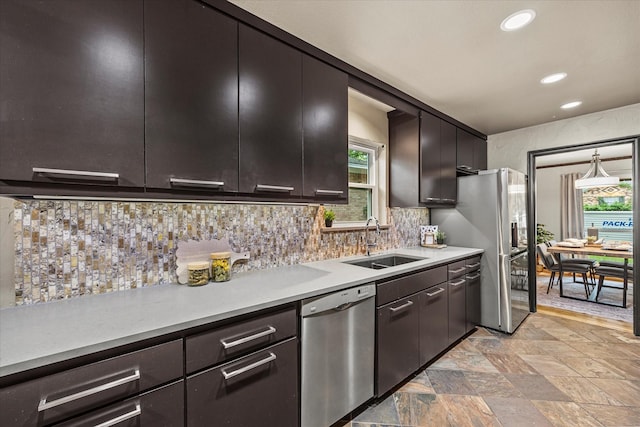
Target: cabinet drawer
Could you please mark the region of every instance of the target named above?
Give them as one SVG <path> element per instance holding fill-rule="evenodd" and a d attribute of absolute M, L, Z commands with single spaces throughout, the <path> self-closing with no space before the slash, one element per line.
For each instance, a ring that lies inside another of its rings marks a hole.
<path fill-rule="evenodd" d="M 13 425 L 41 425 L 56 422 L 74 415 L 139 393 L 183 376 L 183 366 L 182 339 L 181 339 L 65 371 L 12 386 L 0 390 L 0 399 L 3 403 L 3 420 Z"/>
<path fill-rule="evenodd" d="M 467 261 L 465 260 L 461 260 L 463 261 L 459 261 L 449 264 L 448 267 L 448 278 L 449 280 L 457 278 L 466 274 L 466 265 Z"/>
<path fill-rule="evenodd" d="M 184 380 L 180 381 L 109 406 L 75 418 L 56 426 L 73 427 L 107 425 L 130 426 L 143 427 L 184 426 Z"/>
<path fill-rule="evenodd" d="M 221 363 L 231 358 L 243 355 L 297 334 L 297 320 L 295 307 L 285 311 L 268 314 L 236 323 L 186 338 L 186 368 L 187 374 Z"/>
<path fill-rule="evenodd" d="M 466 260 L 465 259 L 466 274 L 470 274 L 474 272 L 479 272 L 481 265 L 481 258 L 479 255 L 478 257 L 470 258 Z"/>
<path fill-rule="evenodd" d="M 187 404 L 187 425 L 195 427 L 206 426 L 298 426 L 298 349 L 296 337 L 215 368 L 204 371 L 187 378 L 186 394 Z"/>
<path fill-rule="evenodd" d="M 447 280 L 447 266 L 441 266 L 404 277 L 392 280 L 379 284 L 377 288 L 377 305 L 380 306 L 395 300 L 417 292 Z"/>

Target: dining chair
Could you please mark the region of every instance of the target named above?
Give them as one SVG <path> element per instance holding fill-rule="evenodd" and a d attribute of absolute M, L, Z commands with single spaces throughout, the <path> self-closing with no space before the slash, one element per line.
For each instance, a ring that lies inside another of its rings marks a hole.
<path fill-rule="evenodd" d="M 546 250 L 547 246 L 544 242 L 540 244 L 537 244 L 536 249 L 539 256 L 542 261 L 545 268 L 551 272 L 551 276 L 547 288 L 547 295 L 553 286 L 556 273 L 560 273 L 560 265 L 552 255 Z M 563 274 L 566 273 L 580 274 L 582 275 L 586 296 L 588 297 L 590 290 L 587 274 L 590 270 L 589 266 L 585 264 L 573 263 L 563 264 L 562 265 L 562 270 Z"/>
<path fill-rule="evenodd" d="M 589 276 L 593 287 L 596 283 L 595 276 L 596 276 L 595 271 L 596 267 L 599 265 L 598 261 L 587 258 L 563 257 L 559 252 L 558 254 L 550 254 L 555 258 L 556 262 L 563 261 L 563 270 L 565 265 L 572 264 L 578 264 L 587 265 L 589 268 Z M 546 242 L 548 246 L 555 246 L 558 242 L 555 240 L 550 240 Z M 574 275 L 574 282 L 575 280 L 575 272 Z"/>
<path fill-rule="evenodd" d="M 625 276 L 625 271 L 624 264 L 619 262 L 605 261 L 601 261 L 599 267 L 596 268 L 596 274 L 599 276 L 598 281 L 596 297 L 596 302 L 600 295 L 602 288 L 607 288 L 620 289 L 623 291 L 621 307 L 626 308 L 627 306 L 627 298 L 628 282 L 633 280 L 633 266 L 627 266 L 626 277 L 626 281 L 624 280 Z M 623 283 L 622 286 L 618 286 L 610 284 L 605 284 L 605 279 L 608 277 L 623 279 Z"/>

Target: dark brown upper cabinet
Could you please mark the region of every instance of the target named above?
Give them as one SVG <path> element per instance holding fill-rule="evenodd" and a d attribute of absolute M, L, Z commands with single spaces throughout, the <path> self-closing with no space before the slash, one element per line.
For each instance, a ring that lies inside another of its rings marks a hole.
<path fill-rule="evenodd" d="M 487 144 L 485 140 L 459 128 L 457 130 L 457 167 L 458 171 L 471 173 L 481 170 L 485 170 L 487 167 Z"/>
<path fill-rule="evenodd" d="M 419 118 L 413 115 L 396 111 L 388 114 L 389 122 L 390 170 L 390 203 L 391 207 L 442 206 L 455 204 L 457 196 L 456 163 L 456 126 L 426 112 L 421 112 Z"/>
<path fill-rule="evenodd" d="M 35 186 L 34 181 L 70 185 L 107 185 L 113 187 L 144 187 L 143 6 L 141 1 L 106 1 L 92 2 L 72 0 L 1 0 L 0 12 L 0 180 L 31 182 L 23 185 Z"/>
<path fill-rule="evenodd" d="M 428 206 L 451 205 L 456 204 L 457 194 L 456 163 L 456 127 L 442 119 L 421 111 L 420 122 L 420 202 Z"/>
<path fill-rule="evenodd" d="M 319 200 L 346 203 L 348 196 L 348 75 L 309 56 L 303 55 L 303 83 L 304 177 L 303 196 Z"/>
<path fill-rule="evenodd" d="M 389 147 L 390 165 L 389 188 L 389 202 L 391 207 L 420 207 L 419 185 L 420 179 L 420 146 L 419 117 L 396 110 L 388 113 L 389 127 Z"/>
<path fill-rule="evenodd" d="M 239 170 L 239 191 L 243 193 L 290 196 L 302 196 L 302 166 L 303 162 L 302 143 L 302 53 L 275 39 L 245 25 L 240 23 L 239 28 Z"/>
<path fill-rule="evenodd" d="M 146 183 L 149 188 L 198 191 L 203 193 L 238 192 L 238 25 L 236 21 L 208 7 L 191 0 L 145 0 L 145 127 L 146 149 Z"/>

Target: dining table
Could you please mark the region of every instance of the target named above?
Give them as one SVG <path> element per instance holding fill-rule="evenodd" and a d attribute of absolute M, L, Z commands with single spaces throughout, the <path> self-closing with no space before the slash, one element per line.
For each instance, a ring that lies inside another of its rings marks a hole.
<path fill-rule="evenodd" d="M 546 248 L 549 253 L 561 255 L 562 254 L 571 255 L 572 257 L 588 255 L 612 257 L 623 259 L 623 267 L 624 271 L 623 278 L 623 286 L 624 292 L 622 305 L 617 305 L 599 301 L 597 300 L 599 292 L 598 286 L 594 286 L 592 290 L 586 299 L 591 302 L 620 307 L 626 307 L 626 294 L 628 287 L 628 277 L 629 259 L 633 259 L 633 251 L 604 247 L 601 245 L 587 245 L 580 247 L 557 245 Z M 584 298 L 579 298 L 572 296 L 564 295 L 563 290 L 563 284 L 562 257 L 558 255 L 559 273 L 559 295 L 562 297 L 581 300 L 585 300 Z"/>

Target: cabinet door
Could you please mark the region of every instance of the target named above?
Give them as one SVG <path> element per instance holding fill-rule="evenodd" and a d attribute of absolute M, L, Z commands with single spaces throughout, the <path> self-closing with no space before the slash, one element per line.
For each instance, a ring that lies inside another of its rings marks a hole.
<path fill-rule="evenodd" d="M 456 203 L 457 197 L 456 151 L 456 127 L 449 123 L 441 120 L 441 133 L 440 174 L 440 194 L 443 203 L 451 205 Z"/>
<path fill-rule="evenodd" d="M 238 78 L 237 55 L 237 22 L 208 7 L 191 0 L 145 0 L 145 126 L 147 169 L 147 187 L 233 192 L 238 190 Z"/>
<path fill-rule="evenodd" d="M 184 425 L 184 382 L 181 380 L 174 383 L 110 406 L 96 410 L 55 426 L 64 427 L 103 426 L 120 425 L 124 426 L 149 427 L 178 427 Z"/>
<path fill-rule="evenodd" d="M 187 404 L 187 425 L 196 427 L 203 426 L 235 426 L 240 427 L 263 426 L 298 426 L 298 359 L 297 338 L 292 338 L 281 343 L 228 363 L 199 373 L 187 378 L 186 394 Z"/>
<path fill-rule="evenodd" d="M 467 274 L 466 279 L 467 280 L 466 285 L 466 331 L 468 332 L 474 329 L 478 325 L 480 324 L 481 314 L 481 280 L 480 269 L 471 273 Z"/>
<path fill-rule="evenodd" d="M 381 396 L 406 378 L 420 366 L 419 361 L 419 316 L 418 293 L 410 297 L 393 302 L 377 308 L 377 362 L 376 395 Z"/>
<path fill-rule="evenodd" d="M 474 170 L 487 170 L 487 141 L 480 138 L 479 137 L 474 145 Z"/>
<path fill-rule="evenodd" d="M 466 279 L 464 277 L 448 281 L 448 330 L 449 344 L 451 344 L 462 337 L 466 332 L 466 296 L 465 287 Z"/>
<path fill-rule="evenodd" d="M 432 287 L 420 293 L 419 301 L 420 305 L 420 365 L 425 364 L 447 348 L 449 344 L 448 331 L 448 297 L 447 284 L 443 283 Z"/>
<path fill-rule="evenodd" d="M 0 179 L 7 180 L 136 187 L 144 185 L 143 11 L 142 2 L 130 1 L 22 0 L 2 0 L 0 8 L 0 151 Z"/>
<path fill-rule="evenodd" d="M 302 189 L 302 54 L 281 42 L 247 26 L 239 24 L 239 93 L 240 171 L 239 190 L 244 193 L 260 192 L 293 196 L 301 196 Z"/>
<path fill-rule="evenodd" d="M 432 115 L 422 112 L 420 119 L 420 156 L 421 160 L 420 169 L 420 202 L 425 203 L 439 203 L 441 200 L 440 175 L 441 142 L 440 131 L 440 119 Z"/>
<path fill-rule="evenodd" d="M 336 201 L 346 203 L 348 198 L 348 99 L 347 95 L 348 85 L 348 75 L 311 57 L 303 55 L 303 118 L 304 140 L 304 196 L 323 200 Z"/>
<path fill-rule="evenodd" d="M 457 128 L 457 167 L 461 169 L 470 171 L 474 170 L 474 153 L 475 149 L 474 144 L 474 136 L 465 130 Z"/>
<path fill-rule="evenodd" d="M 389 149 L 390 157 L 389 180 L 389 201 L 391 207 L 419 207 L 420 195 L 420 171 L 420 119 L 412 115 L 395 111 L 388 113 L 389 127 Z"/>

